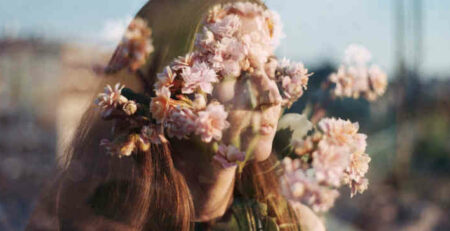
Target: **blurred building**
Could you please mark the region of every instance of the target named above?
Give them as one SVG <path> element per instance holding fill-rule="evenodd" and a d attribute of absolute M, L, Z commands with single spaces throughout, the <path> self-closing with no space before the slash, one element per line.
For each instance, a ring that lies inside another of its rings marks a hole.
<path fill-rule="evenodd" d="M 53 172 L 57 163 L 63 161 L 60 157 L 71 138 L 81 116 L 85 109 L 91 102 L 94 91 L 97 87 L 99 79 L 95 77 L 90 68 L 92 64 L 100 63 L 102 59 L 102 53 L 96 49 L 44 41 L 37 39 L 5 39 L 0 41 L 0 230 L 18 230 L 23 229 L 34 202 L 45 182 Z"/>

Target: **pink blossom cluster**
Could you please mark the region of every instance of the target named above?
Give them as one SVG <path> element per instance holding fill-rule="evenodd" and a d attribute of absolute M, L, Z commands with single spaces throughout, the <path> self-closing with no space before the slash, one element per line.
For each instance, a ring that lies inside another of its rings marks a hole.
<path fill-rule="evenodd" d="M 307 87 L 308 82 L 309 78 L 312 74 L 308 73 L 308 70 L 304 67 L 303 63 L 295 63 L 288 60 L 284 58 L 278 64 L 276 68 L 275 77 L 280 86 L 280 88 L 282 91 L 283 101 L 283 105 L 289 107 L 302 96 Z"/>
<path fill-rule="evenodd" d="M 368 169 L 368 162 L 371 159 L 364 153 L 367 145 L 366 140 L 367 136 L 364 134 L 358 133 L 359 127 L 358 123 L 351 123 L 350 121 L 346 120 L 331 118 L 324 118 L 319 123 L 319 128 L 322 132 L 322 138 L 318 141 L 317 150 L 312 153 L 313 162 L 312 164 L 316 171 L 316 177 L 318 181 L 327 183 L 332 186 L 338 187 L 342 182 L 344 178 L 350 178 L 354 180 L 362 181 L 364 175 Z M 355 170 L 354 168 L 362 164 L 360 161 L 367 161 L 365 164 L 367 167 L 364 172 Z M 360 178 L 358 179 L 348 176 L 348 172 L 358 171 Z M 360 155 L 366 155 L 368 159 L 364 159 L 355 158 Z M 365 191 L 362 188 L 357 191 Z M 352 195 L 356 194 L 352 189 Z"/>
<path fill-rule="evenodd" d="M 245 159 L 245 153 L 239 150 L 239 149 L 232 145 L 228 145 L 220 144 L 217 153 L 213 158 L 215 160 L 222 165 L 223 168 L 227 168 L 237 166 L 238 161 L 239 162 L 243 162 Z"/>
<path fill-rule="evenodd" d="M 147 58 L 154 50 L 151 37 L 152 32 L 145 21 L 141 18 L 134 18 L 130 23 L 121 42 L 118 47 L 114 54 L 112 59 L 105 71 L 107 72 L 115 72 L 127 67 L 133 72 L 140 68 L 141 66 L 145 64 Z"/>
<path fill-rule="evenodd" d="M 360 45 L 352 44 L 346 49 L 343 64 L 341 65 L 336 73 L 331 74 L 329 78 L 331 82 L 337 84 L 333 91 L 333 95 L 340 97 L 349 97 L 358 98 L 362 96 L 371 101 L 375 100 L 384 94 L 387 86 L 387 75 L 381 70 L 379 66 L 373 64 L 369 66 L 368 64 L 371 59 L 371 54 L 366 48 Z"/>
<path fill-rule="evenodd" d="M 109 85 L 106 86 L 103 93 L 98 94 L 97 98 L 94 103 L 101 108 L 101 115 L 103 118 L 107 118 L 113 115 L 114 112 L 124 112 L 128 115 L 131 115 L 135 113 L 137 109 L 137 105 L 135 101 L 129 100 L 121 94 L 121 92 L 125 86 L 118 83 L 113 87 Z"/>
<path fill-rule="evenodd" d="M 282 166 L 284 170 L 284 174 L 281 178 L 281 189 L 287 199 L 293 203 L 300 202 L 308 205 L 316 212 L 327 212 L 334 204 L 334 202 L 339 195 L 339 192 L 335 189 L 319 184 L 313 176 L 308 175 L 308 172 L 303 170 L 301 166 L 302 164 L 300 159 L 292 159 L 289 157 L 285 157 L 282 161 Z"/>
<path fill-rule="evenodd" d="M 331 118 L 324 118 L 319 122 L 317 131 L 312 135 L 308 136 L 302 140 L 293 143 L 296 152 L 301 158 L 293 160 L 289 158 L 284 160 L 284 166 L 285 175 L 282 179 L 285 194 L 306 202 L 318 211 L 322 212 L 327 210 L 337 196 L 334 190 L 344 184 L 350 186 L 352 198 L 357 192 L 361 193 L 367 188 L 368 182 L 364 176 L 368 170 L 370 158 L 365 152 L 366 146 L 366 135 L 358 133 L 359 127 L 357 123 L 353 123 L 347 120 Z M 329 195 L 324 200 L 320 199 L 322 194 Z"/>
<path fill-rule="evenodd" d="M 239 77 L 242 71 L 252 72 L 256 69 L 263 69 L 269 58 L 272 55 L 282 36 L 282 26 L 280 20 L 279 15 L 272 11 L 263 8 L 253 3 L 244 2 L 223 5 L 218 5 L 214 7 L 206 18 L 201 33 L 197 36 L 196 45 L 202 56 L 221 77 Z"/>

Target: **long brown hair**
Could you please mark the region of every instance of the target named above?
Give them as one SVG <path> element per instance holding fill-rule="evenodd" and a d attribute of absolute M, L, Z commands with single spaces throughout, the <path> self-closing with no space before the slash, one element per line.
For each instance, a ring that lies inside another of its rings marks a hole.
<path fill-rule="evenodd" d="M 55 206 L 60 230 L 81 230 L 189 230 L 193 229 L 194 206 L 187 184 L 174 165 L 170 145 L 153 145 L 149 151 L 136 154 L 129 158 L 119 158 L 106 155 L 99 145 L 100 139 L 110 137 L 111 122 L 100 120 L 97 110 L 90 108 L 83 117 L 74 139 L 67 153 L 67 165 L 54 184 L 56 201 Z M 154 76 L 174 58 L 191 51 L 194 37 L 203 16 L 211 6 L 219 3 L 234 2 L 239 0 L 152 0 L 141 9 L 137 16 L 145 19 L 153 31 L 153 42 L 155 50 L 143 70 L 141 79 L 124 75 L 115 77 L 114 82 L 120 81 L 128 86 L 133 85 L 150 94 L 148 86 L 152 86 Z M 272 157 L 263 162 L 250 162 L 237 178 L 234 196 L 246 199 L 253 199 L 268 205 L 269 214 L 277 220 L 283 230 L 300 230 L 295 216 L 280 193 L 276 164 L 276 158 Z M 259 0 L 247 0 L 261 4 Z M 247 186 L 244 191 L 243 185 Z"/>

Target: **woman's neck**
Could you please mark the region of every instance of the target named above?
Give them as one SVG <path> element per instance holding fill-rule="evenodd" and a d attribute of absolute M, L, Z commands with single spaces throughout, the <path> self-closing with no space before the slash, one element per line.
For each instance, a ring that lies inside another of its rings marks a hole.
<path fill-rule="evenodd" d="M 221 217 L 226 211 L 232 201 L 233 192 L 235 183 L 235 179 L 237 167 L 224 168 L 218 163 L 212 160 L 212 155 L 204 150 L 200 151 L 198 147 L 192 143 L 181 141 L 175 141 L 172 143 L 173 151 L 173 157 L 174 163 L 177 169 L 183 176 L 188 185 L 194 203 L 195 211 L 195 221 L 209 221 Z"/>

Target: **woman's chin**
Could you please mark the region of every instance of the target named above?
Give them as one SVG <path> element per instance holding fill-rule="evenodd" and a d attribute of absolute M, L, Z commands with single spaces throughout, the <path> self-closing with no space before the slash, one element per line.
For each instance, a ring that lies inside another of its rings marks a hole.
<path fill-rule="evenodd" d="M 271 153 L 272 147 L 272 139 L 265 139 L 263 136 L 263 138 L 259 140 L 254 150 L 253 155 L 254 160 L 258 162 L 268 159 Z"/>

